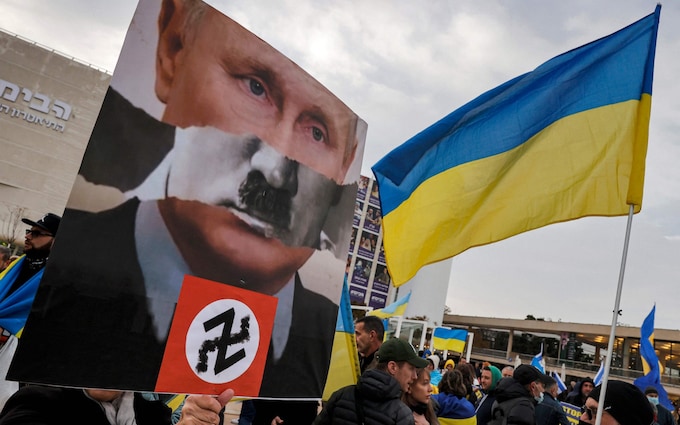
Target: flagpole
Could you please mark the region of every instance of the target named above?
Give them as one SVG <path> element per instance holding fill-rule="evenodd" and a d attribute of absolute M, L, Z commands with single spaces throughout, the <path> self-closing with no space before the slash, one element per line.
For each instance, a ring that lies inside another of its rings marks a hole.
<path fill-rule="evenodd" d="M 471 353 L 473 342 L 474 337 L 474 333 L 473 332 L 469 332 L 468 335 L 468 341 L 466 353 L 466 360 L 469 364 L 471 357 Z"/>
<path fill-rule="evenodd" d="M 602 379 L 600 397 L 598 404 L 596 421 L 595 425 L 600 425 L 604 407 L 605 396 L 607 389 L 608 380 L 611 363 L 613 356 L 613 350 L 617 320 L 620 313 L 620 301 L 628 249 L 634 211 L 634 205 L 630 203 L 623 251 L 617 289 L 608 344 L 608 354 L 605 361 L 605 367 Z"/>

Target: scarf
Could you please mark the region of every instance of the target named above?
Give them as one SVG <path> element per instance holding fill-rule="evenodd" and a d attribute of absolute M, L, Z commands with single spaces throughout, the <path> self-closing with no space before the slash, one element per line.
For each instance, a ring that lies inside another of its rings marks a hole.
<path fill-rule="evenodd" d="M 104 410 L 108 421 L 111 425 L 136 425 L 136 422 L 134 408 L 134 392 L 124 392 L 122 395 L 111 402 L 98 402 Z"/>
<path fill-rule="evenodd" d="M 412 411 L 419 414 L 423 415 L 427 412 L 428 408 L 429 407 L 427 403 L 417 403 L 416 405 L 411 407 Z"/>

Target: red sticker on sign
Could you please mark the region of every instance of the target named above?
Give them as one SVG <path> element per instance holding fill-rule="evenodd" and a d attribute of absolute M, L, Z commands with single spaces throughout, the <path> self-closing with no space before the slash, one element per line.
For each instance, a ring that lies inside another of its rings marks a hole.
<path fill-rule="evenodd" d="M 271 296 L 208 280 L 186 275 L 180 293 L 155 390 L 157 392 L 207 394 L 218 394 L 229 387 L 241 396 L 258 396 L 260 388 L 276 311 L 277 299 Z"/>

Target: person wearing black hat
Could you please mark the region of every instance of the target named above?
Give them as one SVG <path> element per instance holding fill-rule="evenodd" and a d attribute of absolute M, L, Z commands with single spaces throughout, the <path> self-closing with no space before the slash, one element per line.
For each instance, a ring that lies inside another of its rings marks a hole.
<path fill-rule="evenodd" d="M 24 255 L 18 260 L 13 265 L 6 273 L 0 282 L 0 326 L 14 335 L 23 327 L 29 312 L 31 304 L 49 256 L 61 219 L 59 215 L 48 213 L 36 222 L 23 217 L 22 222 L 31 226 L 30 229 L 26 229 L 24 248 Z M 5 315 L 1 314 L 11 305 L 13 310 Z"/>
<path fill-rule="evenodd" d="M 322 411 L 316 419 L 313 425 L 338 424 L 354 424 L 379 425 L 383 424 L 414 425 L 414 417 L 410 408 L 400 400 L 402 392 L 407 392 L 410 384 L 417 379 L 417 368 L 425 368 L 428 364 L 427 360 L 419 357 L 412 345 L 401 339 L 393 338 L 383 343 L 377 353 L 378 363 L 377 368 L 367 370 L 359 379 L 357 384 L 345 387 L 333 393 Z"/>
<path fill-rule="evenodd" d="M 504 424 L 511 425 L 515 424 L 526 425 L 535 425 L 535 405 L 543 400 L 543 393 L 544 389 L 542 380 L 544 376 L 535 367 L 528 365 L 520 365 L 515 370 L 512 377 L 502 378 L 498 383 L 496 390 L 496 400 L 492 408 L 492 419 L 488 425 Z"/>
<path fill-rule="evenodd" d="M 0 281 L 0 348 L 3 348 L 0 360 L 0 375 L 4 378 L 17 346 L 17 334 L 24 326 L 50 253 L 60 223 L 61 217 L 52 213 L 48 213 L 36 222 L 23 217 L 22 222 L 31 226 L 26 232 L 24 248 L 24 254 L 10 265 Z M 16 382 L 5 381 L 0 383 L 0 407 L 2 407 L 7 399 L 19 387 Z"/>
<path fill-rule="evenodd" d="M 653 386 L 649 386 L 645 388 L 644 393 L 648 400 L 655 406 L 657 410 L 656 421 L 659 425 L 678 425 L 673 417 L 672 412 L 660 403 L 659 396 L 659 390 Z"/>
<path fill-rule="evenodd" d="M 642 392 L 635 386 L 626 382 L 614 380 L 609 380 L 607 385 L 602 416 L 601 421 L 601 425 L 651 425 L 654 421 L 654 414 L 650 403 Z M 581 421 L 590 424 L 595 424 L 601 391 L 601 385 L 598 385 L 588 396 L 582 408 L 582 412 Z"/>

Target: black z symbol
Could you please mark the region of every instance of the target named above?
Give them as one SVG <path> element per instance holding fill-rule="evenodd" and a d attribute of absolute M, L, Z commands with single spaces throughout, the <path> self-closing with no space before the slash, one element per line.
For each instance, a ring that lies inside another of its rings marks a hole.
<path fill-rule="evenodd" d="M 246 356 L 244 348 L 227 357 L 227 348 L 231 345 L 244 342 L 249 340 L 249 326 L 250 316 L 247 315 L 241 319 L 241 327 L 239 332 L 235 334 L 230 334 L 234 319 L 235 313 L 233 308 L 228 310 L 203 323 L 204 329 L 207 332 L 220 325 L 223 325 L 222 336 L 211 340 L 205 340 L 202 344 L 198 352 L 198 362 L 196 366 L 196 372 L 201 373 L 206 372 L 208 368 L 208 353 L 217 350 L 217 357 L 215 363 L 214 371 L 215 376 L 235 364 Z"/>

